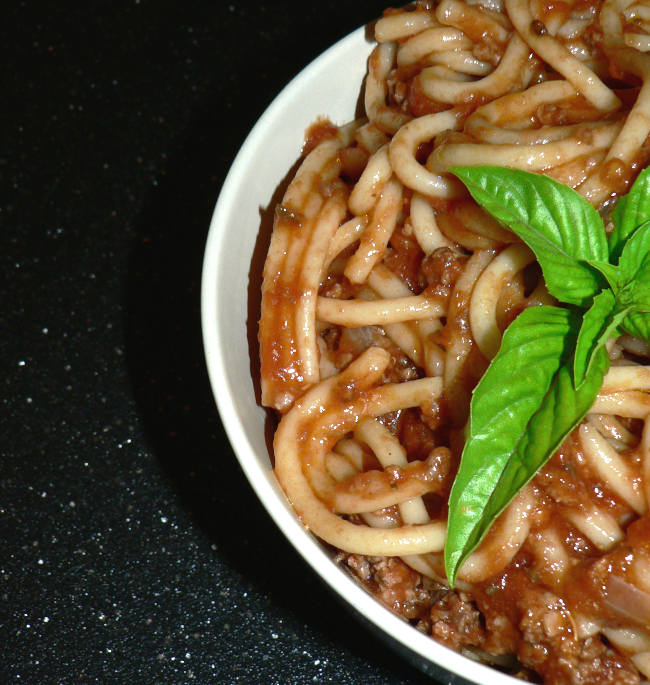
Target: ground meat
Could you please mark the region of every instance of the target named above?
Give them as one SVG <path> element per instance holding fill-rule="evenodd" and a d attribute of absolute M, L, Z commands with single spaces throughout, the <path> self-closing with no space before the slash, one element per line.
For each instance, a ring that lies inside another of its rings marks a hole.
<path fill-rule="evenodd" d="M 541 593 L 537 590 L 532 590 L 521 597 L 519 605 L 526 608 L 523 612 L 519 627 L 523 636 L 517 655 L 523 663 L 542 675 L 547 683 L 558 685 L 604 685 L 637 685 L 640 681 L 636 670 L 628 660 L 605 645 L 598 636 L 582 640 L 577 637 L 571 616 L 560 599 L 550 593 Z"/>
<path fill-rule="evenodd" d="M 392 271 L 416 294 L 421 293 L 426 284 L 420 273 L 420 267 L 425 255 L 414 237 L 406 232 L 402 226 L 394 231 L 390 239 L 390 249 L 384 258 L 384 264 Z"/>
<path fill-rule="evenodd" d="M 637 671 L 629 661 L 603 644 L 597 636 L 576 643 L 571 649 L 565 649 L 563 654 L 549 666 L 545 663 L 537 667 L 538 672 L 544 676 L 545 682 L 559 685 L 637 685 L 641 682 Z"/>
<path fill-rule="evenodd" d="M 416 365 L 398 348 L 394 345 L 390 345 L 386 348 L 391 354 L 391 363 L 384 373 L 386 380 L 392 382 L 404 382 L 417 379 L 421 376 Z"/>
<path fill-rule="evenodd" d="M 614 651 L 597 636 L 580 639 L 573 618 L 564 601 L 554 593 L 534 584 L 524 566 L 509 570 L 501 579 L 493 579 L 493 588 L 503 583 L 503 591 L 476 595 L 477 605 L 485 617 L 485 640 L 481 646 L 490 653 L 515 653 L 521 664 L 542 676 L 544 682 L 553 685 L 637 685 L 640 681 L 637 671 L 626 657 Z"/>
<path fill-rule="evenodd" d="M 530 680 L 532 670 L 550 685 L 637 685 L 641 682 L 637 671 L 628 659 L 611 648 L 597 636 L 579 639 L 570 613 L 561 599 L 551 592 L 534 585 L 523 568 L 510 572 L 509 589 L 513 590 L 493 604 L 490 593 L 478 595 L 477 599 L 462 591 L 453 591 L 417 574 L 399 558 L 370 557 L 340 552 L 336 560 L 346 565 L 371 593 L 386 606 L 444 645 L 458 651 L 465 649 L 483 650 L 495 655 L 515 654 L 519 662 L 514 664 L 520 677 Z"/>
<path fill-rule="evenodd" d="M 400 442 L 405 449 L 409 459 L 425 460 L 436 444 L 433 432 L 422 420 L 419 408 L 405 409 L 401 414 L 399 426 L 399 436 Z"/>
<path fill-rule="evenodd" d="M 481 615 L 472 602 L 462 593 L 448 592 L 441 596 L 432 608 L 430 613 L 431 627 L 431 633 L 434 638 L 445 645 L 457 651 L 464 647 L 479 647 L 484 643 L 485 635 L 481 623 Z"/>
<path fill-rule="evenodd" d="M 331 327 L 324 330 L 320 335 L 330 354 L 330 358 L 337 369 L 341 369 L 348 365 L 351 360 L 359 356 L 367 349 L 374 346 L 386 349 L 391 354 L 391 362 L 383 374 L 387 382 L 403 382 L 419 378 L 421 374 L 416 365 L 376 326 L 365 326 L 357 328 L 339 328 Z"/>
<path fill-rule="evenodd" d="M 437 249 L 425 258 L 422 263 L 422 271 L 427 281 L 428 286 L 427 292 L 443 297 L 449 297 L 457 280 L 464 268 L 468 258 L 465 256 L 447 247 L 443 247 Z"/>
<path fill-rule="evenodd" d="M 399 557 L 366 557 L 361 555 L 341 553 L 336 560 L 346 564 L 363 583 L 372 594 L 395 613 L 409 620 L 417 620 L 423 617 L 429 610 L 440 591 L 439 587 L 425 579 L 409 567 Z"/>

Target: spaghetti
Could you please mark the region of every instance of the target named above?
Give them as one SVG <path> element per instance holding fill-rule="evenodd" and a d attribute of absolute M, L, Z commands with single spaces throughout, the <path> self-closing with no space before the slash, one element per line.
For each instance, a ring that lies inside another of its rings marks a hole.
<path fill-rule="evenodd" d="M 512 502 L 462 568 L 456 590 L 447 586 L 442 563 L 449 493 L 461 454 L 471 391 L 499 347 L 502 332 L 524 308 L 552 302 L 531 251 L 474 203 L 448 169 L 456 165 L 493 164 L 543 173 L 571 186 L 605 215 L 650 159 L 650 5 L 632 0 L 580 1 L 554 4 L 520 0 L 440 0 L 388 11 L 374 26 L 378 44 L 370 57 L 364 97 L 366 118 L 338 128 L 317 123 L 310 148 L 278 208 L 264 273 L 260 327 L 262 402 L 282 415 L 274 440 L 275 474 L 304 525 L 339 551 L 339 558 L 386 604 L 438 640 L 524 678 L 552 683 L 637 683 L 650 676 L 650 347 L 628 335 L 609 342 L 611 367 L 592 410 L 540 472 Z"/>

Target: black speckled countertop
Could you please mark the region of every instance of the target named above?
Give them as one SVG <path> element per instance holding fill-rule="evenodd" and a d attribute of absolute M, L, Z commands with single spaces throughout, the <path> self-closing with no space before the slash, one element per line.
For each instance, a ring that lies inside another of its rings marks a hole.
<path fill-rule="evenodd" d="M 0 109 L 0 358 L 3 370 L 0 422 L 0 683 L 431 683 L 349 617 L 304 564 L 266 516 L 239 469 L 220 424 L 204 368 L 199 323 L 199 285 L 202 253 L 212 210 L 228 167 L 249 129 L 282 86 L 325 47 L 375 16 L 381 6 L 371 2 L 240 3 L 97 0 L 75 10 L 45 2 L 9 2 L 0 25 L 3 103 Z"/>

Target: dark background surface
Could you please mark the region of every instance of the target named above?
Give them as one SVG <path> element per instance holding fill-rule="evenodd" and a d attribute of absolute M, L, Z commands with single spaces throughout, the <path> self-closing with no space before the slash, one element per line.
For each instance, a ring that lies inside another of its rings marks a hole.
<path fill-rule="evenodd" d="M 135 2 L 88 2 L 81 10 L 24 1 L 5 5 L 0 30 L 3 102 L 0 108 L 0 357 L 3 367 L 0 430 L 0 682 L 287 683 L 430 683 L 344 612 L 266 517 L 239 469 L 220 424 L 204 369 L 199 320 L 199 287 L 202 253 L 213 206 L 229 165 L 252 125 L 284 84 L 324 48 L 376 15 L 382 6 L 368 2 L 273 3 Z"/>

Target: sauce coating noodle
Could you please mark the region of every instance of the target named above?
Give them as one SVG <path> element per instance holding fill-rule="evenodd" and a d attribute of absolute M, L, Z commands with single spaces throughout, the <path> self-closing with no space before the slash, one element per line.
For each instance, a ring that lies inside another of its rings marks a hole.
<path fill-rule="evenodd" d="M 447 170 L 455 165 L 490 164 L 541 172 L 571 186 L 606 215 L 650 159 L 650 3 L 620 0 L 543 3 L 536 0 L 440 0 L 387 11 L 374 27 L 377 44 L 369 60 L 364 96 L 366 118 L 338 128 L 322 121 L 309 131 L 306 156 L 279 205 L 264 272 L 260 329 L 262 403 L 282 415 L 274 440 L 275 473 L 304 526 L 338 550 L 338 557 L 381 601 L 441 642 L 528 680 L 550 683 L 637 683 L 650 676 L 650 354 L 647 343 L 625 336 L 609 343 L 611 368 L 591 412 L 494 524 L 488 536 L 461 569 L 457 588 L 448 589 L 442 563 L 449 493 L 459 462 L 472 389 L 498 349 L 503 331 L 524 308 L 552 302 L 530 249 L 483 212 Z"/>

